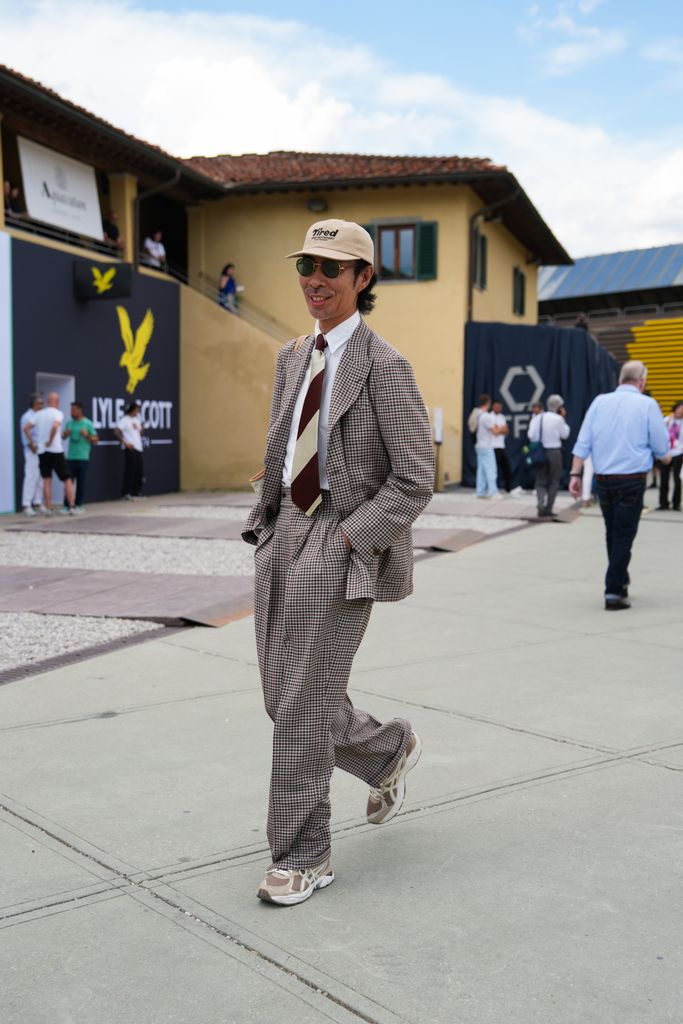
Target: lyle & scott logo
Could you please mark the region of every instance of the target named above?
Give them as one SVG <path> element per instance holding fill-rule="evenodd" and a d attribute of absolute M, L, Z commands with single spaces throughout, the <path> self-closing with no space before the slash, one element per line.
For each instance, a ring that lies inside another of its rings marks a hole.
<path fill-rule="evenodd" d="M 128 393 L 133 394 L 139 383 L 145 379 L 149 370 L 151 363 L 143 363 L 154 328 L 154 318 L 151 308 L 147 310 L 134 336 L 128 313 L 123 306 L 117 306 L 116 311 L 118 316 L 121 336 L 125 349 L 120 358 L 119 365 L 126 368 L 128 373 L 128 381 L 126 387 Z"/>
<path fill-rule="evenodd" d="M 112 288 L 114 283 L 114 279 L 116 275 L 116 268 L 112 267 L 104 273 L 96 266 L 91 266 L 91 270 L 93 277 L 93 284 L 98 294 L 102 294 Z"/>

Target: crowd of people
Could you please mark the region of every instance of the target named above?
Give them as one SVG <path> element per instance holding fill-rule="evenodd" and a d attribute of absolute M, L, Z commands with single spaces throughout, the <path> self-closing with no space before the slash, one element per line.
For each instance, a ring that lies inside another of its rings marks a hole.
<path fill-rule="evenodd" d="M 567 414 L 562 395 L 555 394 L 548 397 L 545 409 L 541 402 L 533 403 L 527 431 L 527 444 L 523 450 L 525 459 L 521 469 L 521 484 L 513 492 L 535 489 L 538 518 L 553 518 L 555 500 L 560 487 L 564 463 L 563 442 L 569 438 L 571 429 L 566 418 Z M 483 393 L 477 407 L 473 409 L 468 420 L 469 431 L 475 435 L 476 469 L 476 493 L 478 498 L 499 499 L 513 491 L 511 466 L 505 447 L 509 430 L 501 401 Z M 681 511 L 681 497 L 683 478 L 683 400 L 673 405 L 670 415 L 663 418 L 669 437 L 669 459 L 653 458 L 651 487 L 660 489 L 657 511 Z M 588 453 L 583 463 L 581 495 L 584 508 L 590 506 L 597 498 L 592 456 Z"/>
<path fill-rule="evenodd" d="M 100 439 L 92 420 L 85 416 L 82 403 L 75 400 L 70 404 L 70 416 L 66 423 L 57 392 L 49 392 L 46 400 L 40 391 L 30 394 L 28 409 L 21 415 L 19 427 L 24 459 L 24 468 L 21 499 L 23 514 L 30 517 L 40 514 L 51 516 L 54 512 L 52 497 L 52 483 L 54 474 L 64 485 L 64 501 L 59 511 L 66 515 L 78 515 L 85 511 L 86 488 L 92 450 Z M 122 446 L 124 461 L 121 495 L 123 499 L 130 500 L 140 497 L 144 478 L 143 447 L 142 438 L 144 427 L 140 417 L 140 404 L 134 401 L 129 404 L 114 431 Z"/>

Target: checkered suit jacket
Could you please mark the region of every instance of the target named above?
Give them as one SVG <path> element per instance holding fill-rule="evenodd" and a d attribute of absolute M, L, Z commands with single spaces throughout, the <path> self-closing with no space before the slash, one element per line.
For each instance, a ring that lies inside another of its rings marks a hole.
<path fill-rule="evenodd" d="M 409 363 L 362 321 L 346 345 L 335 376 L 330 410 L 327 467 L 332 504 L 352 545 L 346 591 L 347 599 L 368 598 L 383 601 L 400 600 L 412 592 L 413 555 L 411 525 L 431 499 L 434 476 L 434 455 L 428 416 Z M 281 349 L 278 356 L 264 463 L 265 469 L 261 494 L 247 519 L 242 537 L 254 545 L 263 531 L 271 531 L 280 506 L 282 475 L 294 406 L 308 366 L 315 338 L 308 336 L 297 351 L 293 340 Z"/>

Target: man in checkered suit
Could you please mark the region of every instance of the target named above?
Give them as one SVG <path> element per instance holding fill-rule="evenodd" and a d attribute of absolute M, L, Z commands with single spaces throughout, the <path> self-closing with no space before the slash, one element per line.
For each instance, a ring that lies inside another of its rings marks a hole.
<path fill-rule="evenodd" d="M 273 861 L 257 894 L 261 899 L 286 906 L 301 902 L 332 881 L 329 786 L 333 767 L 339 766 L 370 785 L 367 820 L 380 825 L 398 814 L 405 794 L 405 776 L 419 759 L 422 744 L 406 719 L 381 722 L 353 706 L 346 692 L 352 661 L 367 626 L 373 601 L 398 601 L 412 592 L 412 523 L 430 501 L 434 476 L 434 455 L 427 413 L 408 361 L 369 328 L 360 316 L 374 308 L 374 248 L 372 238 L 359 224 L 331 219 L 310 226 L 302 250 L 293 253 L 306 306 L 316 322 L 313 334 L 284 345 L 278 356 L 260 495 L 245 524 L 243 539 L 255 545 L 255 624 L 258 655 L 266 709 L 274 724 L 273 753 L 267 833 Z M 306 433 L 313 448 L 313 501 L 301 501 L 295 449 Z M 322 351 L 325 360 L 312 439 L 303 426 L 312 399 L 306 395 Z"/>

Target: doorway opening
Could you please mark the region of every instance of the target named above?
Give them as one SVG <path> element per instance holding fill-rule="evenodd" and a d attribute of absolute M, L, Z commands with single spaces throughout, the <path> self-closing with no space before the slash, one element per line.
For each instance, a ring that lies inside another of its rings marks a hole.
<path fill-rule="evenodd" d="M 36 372 L 36 390 L 42 393 L 45 399 L 50 392 L 56 392 L 59 397 L 59 409 L 64 415 L 64 424 L 70 418 L 70 405 L 75 399 L 75 376 L 44 372 Z M 64 499 L 64 485 L 53 473 L 52 488 L 52 500 L 53 506 L 60 505 Z"/>

